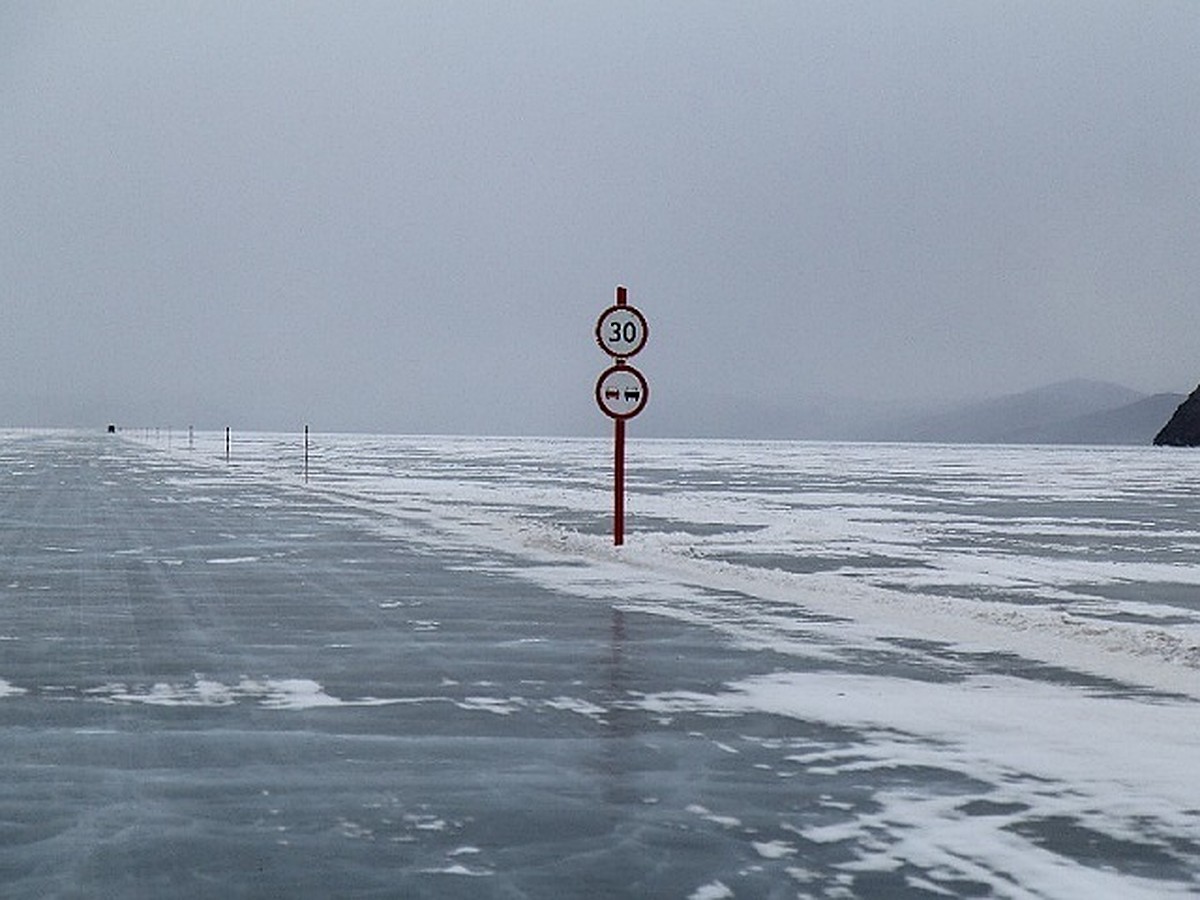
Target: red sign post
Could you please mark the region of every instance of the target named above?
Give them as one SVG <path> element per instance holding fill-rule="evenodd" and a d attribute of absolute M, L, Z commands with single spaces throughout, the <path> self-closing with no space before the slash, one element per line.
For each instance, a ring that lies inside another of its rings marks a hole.
<path fill-rule="evenodd" d="M 601 314 L 596 326 L 596 339 L 602 350 L 614 358 L 614 364 L 600 374 L 595 390 L 596 400 L 602 411 L 614 420 L 614 514 L 613 533 L 615 546 L 622 546 L 624 538 L 625 422 L 642 411 L 648 401 L 649 389 L 646 379 L 638 370 L 626 363 L 627 358 L 641 351 L 648 337 L 648 326 L 642 313 L 628 304 L 626 288 L 620 285 L 616 289 L 616 303 Z"/>

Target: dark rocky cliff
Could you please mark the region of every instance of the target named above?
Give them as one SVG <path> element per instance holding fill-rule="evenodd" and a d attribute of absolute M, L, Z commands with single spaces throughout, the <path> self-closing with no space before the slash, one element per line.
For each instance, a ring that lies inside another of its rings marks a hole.
<path fill-rule="evenodd" d="M 1160 446 L 1200 446 L 1200 386 L 1178 406 L 1171 418 L 1154 439 L 1154 444 Z"/>

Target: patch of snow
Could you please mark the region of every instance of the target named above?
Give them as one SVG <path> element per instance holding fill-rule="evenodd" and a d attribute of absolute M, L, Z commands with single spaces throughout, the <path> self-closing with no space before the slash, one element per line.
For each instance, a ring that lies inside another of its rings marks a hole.
<path fill-rule="evenodd" d="M 721 881 L 717 880 L 702 886 L 689 895 L 688 900 L 726 900 L 735 896 L 732 890 Z"/>
<path fill-rule="evenodd" d="M 505 716 L 513 714 L 526 705 L 524 699 L 519 697 L 499 698 L 476 696 L 471 696 L 455 702 L 455 705 L 464 710 L 482 711 Z"/>
<path fill-rule="evenodd" d="M 777 840 L 765 842 L 752 842 L 752 846 L 761 857 L 768 859 L 780 859 L 794 856 L 797 852 L 795 846 L 787 842 Z"/>

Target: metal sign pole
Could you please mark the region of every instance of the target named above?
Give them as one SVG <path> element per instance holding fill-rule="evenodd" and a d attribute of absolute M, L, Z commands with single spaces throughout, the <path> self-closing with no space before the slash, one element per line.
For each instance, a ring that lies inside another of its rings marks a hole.
<path fill-rule="evenodd" d="M 625 460 L 625 420 L 618 417 L 615 421 L 614 444 L 614 497 L 613 536 L 614 546 L 622 546 L 624 542 Z M 627 288 L 619 284 L 616 288 L 615 304 L 620 307 L 627 306 Z"/>
<path fill-rule="evenodd" d="M 622 546 L 624 542 L 624 513 L 625 449 L 625 421 L 622 417 L 615 420 L 614 459 L 614 503 L 613 534 L 614 546 Z"/>

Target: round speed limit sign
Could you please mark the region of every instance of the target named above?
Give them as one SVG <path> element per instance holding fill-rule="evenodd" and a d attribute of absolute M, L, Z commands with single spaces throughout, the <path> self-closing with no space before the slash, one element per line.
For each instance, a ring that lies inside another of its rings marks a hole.
<path fill-rule="evenodd" d="M 619 359 L 628 358 L 638 353 L 645 345 L 648 335 L 648 326 L 645 318 L 640 311 L 630 305 L 616 305 L 608 308 L 601 314 L 596 327 L 596 338 L 599 345 L 609 355 Z"/>

